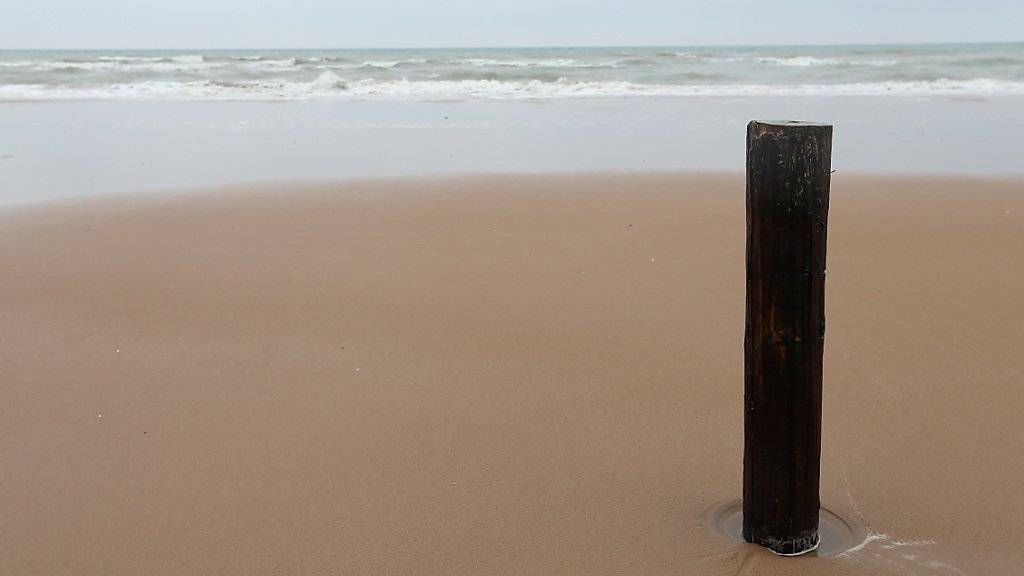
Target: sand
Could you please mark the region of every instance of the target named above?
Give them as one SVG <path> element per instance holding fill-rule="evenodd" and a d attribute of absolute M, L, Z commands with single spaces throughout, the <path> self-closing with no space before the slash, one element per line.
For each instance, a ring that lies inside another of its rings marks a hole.
<path fill-rule="evenodd" d="M 848 553 L 784 559 L 716 532 L 712 516 L 741 494 L 744 203 L 741 175 L 651 175 L 530 176 L 284 184 L 110 198 L 3 209 L 0 220 L 0 572 L 13 575 L 347 574 L 1014 574 L 1022 568 L 1024 405 L 1024 182 L 1016 181 L 848 176 L 835 174 L 830 217 L 821 495 L 824 506 L 863 529 L 862 540 Z"/>

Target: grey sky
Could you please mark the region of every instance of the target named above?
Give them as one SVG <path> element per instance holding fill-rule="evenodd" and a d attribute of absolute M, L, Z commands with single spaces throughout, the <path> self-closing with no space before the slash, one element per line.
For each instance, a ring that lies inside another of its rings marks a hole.
<path fill-rule="evenodd" d="M 769 2 L 760 0 L 161 0 L 0 0 L 0 48 L 191 48 L 509 46 L 863 43 L 1024 41 L 1024 0 L 796 0 Z"/>

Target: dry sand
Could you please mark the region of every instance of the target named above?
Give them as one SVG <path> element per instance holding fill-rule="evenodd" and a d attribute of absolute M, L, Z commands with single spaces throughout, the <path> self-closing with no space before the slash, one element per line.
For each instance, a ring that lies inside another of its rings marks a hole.
<path fill-rule="evenodd" d="M 704 574 L 1016 574 L 1022 569 L 1024 442 L 1024 182 L 851 176 L 834 176 L 829 240 L 822 491 L 823 504 L 868 531 L 857 550 L 840 556 L 785 559 L 729 539 L 709 528 L 709 513 L 741 493 L 744 203 L 741 175 L 505 177 L 280 185 L 5 209 L 0 214 L 0 569 L 3 575 Z"/>

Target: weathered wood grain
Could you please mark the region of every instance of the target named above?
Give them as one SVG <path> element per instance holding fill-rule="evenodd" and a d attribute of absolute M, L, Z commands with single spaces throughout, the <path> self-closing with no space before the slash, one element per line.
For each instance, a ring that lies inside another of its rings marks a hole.
<path fill-rule="evenodd" d="M 793 122 L 751 122 L 747 128 L 747 212 L 743 538 L 782 554 L 800 554 L 814 549 L 818 544 L 819 471 L 821 436 L 822 368 L 825 327 L 824 300 L 827 218 L 829 199 L 832 126 Z"/>

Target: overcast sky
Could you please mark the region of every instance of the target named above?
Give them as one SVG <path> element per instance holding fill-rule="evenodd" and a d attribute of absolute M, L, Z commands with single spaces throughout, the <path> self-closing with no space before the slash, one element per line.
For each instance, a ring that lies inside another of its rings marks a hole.
<path fill-rule="evenodd" d="M 185 48 L 527 46 L 616 45 L 785 44 L 1024 41 L 1024 0 L 605 0 L 22 0 L 0 0 L 0 48 Z"/>

